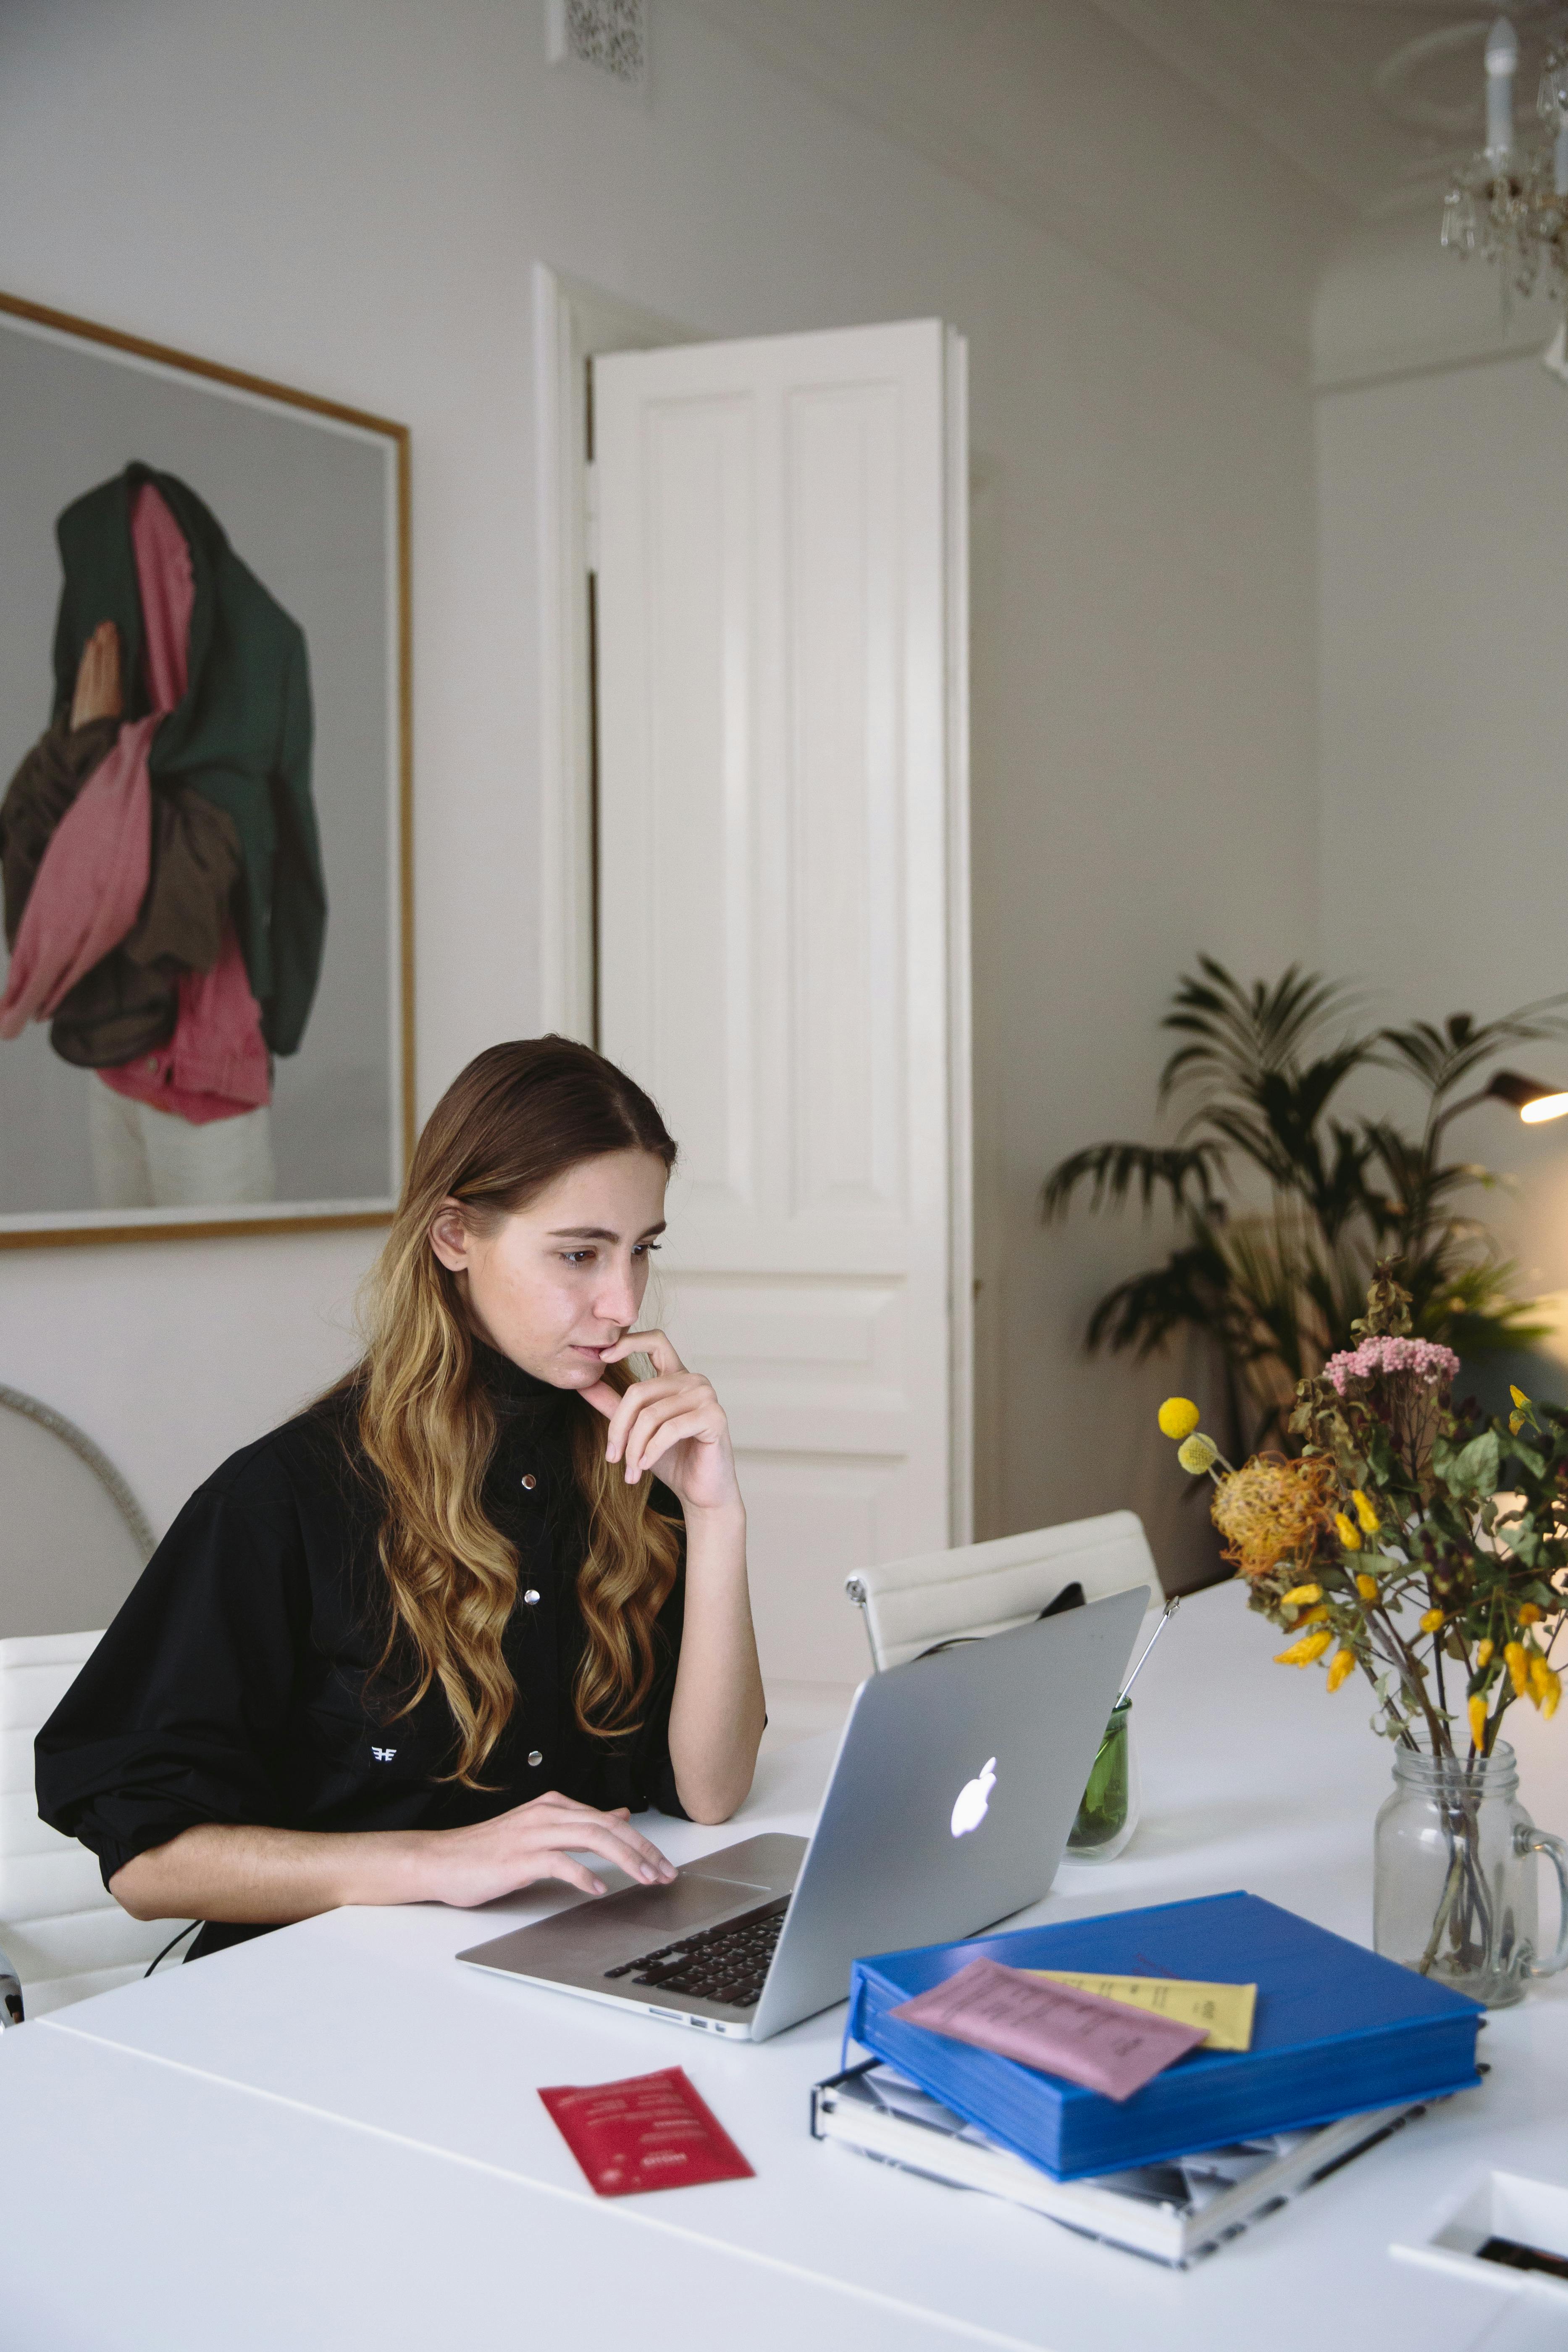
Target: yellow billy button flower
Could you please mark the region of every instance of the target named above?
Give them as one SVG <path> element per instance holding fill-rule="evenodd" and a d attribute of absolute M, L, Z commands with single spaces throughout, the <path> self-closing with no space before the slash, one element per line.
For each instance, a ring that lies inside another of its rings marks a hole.
<path fill-rule="evenodd" d="M 1518 1622 L 1521 1626 L 1530 1626 L 1542 1622 L 1544 1613 L 1540 1607 L 1532 1602 L 1526 1602 L 1518 1611 Z"/>
<path fill-rule="evenodd" d="M 1517 1641 L 1511 1641 L 1505 1644 L 1503 1654 L 1515 1697 L 1523 1696 L 1528 1689 L 1530 1677 L 1528 1657 L 1524 1645 Z"/>
<path fill-rule="evenodd" d="M 1375 1578 L 1368 1572 L 1357 1573 L 1355 1583 L 1358 1593 L 1363 1600 L 1369 1602 L 1377 1600 L 1379 1588 Z"/>
<path fill-rule="evenodd" d="M 1489 1637 L 1484 1639 L 1479 1643 L 1476 1654 L 1476 1665 L 1479 1670 L 1484 1670 L 1490 1661 L 1495 1652 L 1495 1642 Z"/>
<path fill-rule="evenodd" d="M 1330 1693 L 1336 1691 L 1350 1675 L 1355 1664 L 1355 1653 L 1352 1647 L 1342 1646 L 1336 1653 L 1328 1668 L 1326 1678 L 1327 1688 Z"/>
<path fill-rule="evenodd" d="M 1319 1627 L 1276 1656 L 1274 1662 L 1306 1667 L 1321 1656 L 1334 1640 L 1333 1633 L 1326 1627 Z"/>
<path fill-rule="evenodd" d="M 1194 1433 L 1188 1436 L 1178 1448 L 1177 1460 L 1182 1469 L 1194 1475 L 1202 1475 L 1209 1470 L 1217 1457 L 1217 1448 L 1208 1437 L 1201 1433 Z"/>
<path fill-rule="evenodd" d="M 1363 1489 L 1352 1489 L 1352 1498 L 1362 1530 L 1367 1536 L 1376 1532 L 1380 1523 L 1375 1508 Z"/>
<path fill-rule="evenodd" d="M 1422 1613 L 1418 1622 L 1420 1630 L 1424 1633 L 1433 1633 L 1439 1629 L 1444 1622 L 1445 1612 L 1441 1607 L 1434 1606 Z"/>
<path fill-rule="evenodd" d="M 1195 1431 L 1201 1419 L 1199 1408 L 1188 1399 L 1173 1396 L 1164 1401 L 1159 1410 L 1158 1423 L 1163 1433 L 1173 1441 L 1181 1442 Z"/>
<path fill-rule="evenodd" d="M 1335 1513 L 1335 1528 L 1343 1549 L 1351 1552 L 1361 1550 L 1363 1543 L 1362 1535 L 1354 1521 L 1343 1511 Z"/>
<path fill-rule="evenodd" d="M 1483 1748 L 1488 1711 L 1485 1697 L 1478 1694 L 1468 1698 L 1467 1710 L 1472 1743 L 1478 1752 Z"/>
<path fill-rule="evenodd" d="M 1293 1588 L 1281 1596 L 1281 1606 L 1308 1606 L 1322 1600 L 1322 1589 L 1318 1583 L 1310 1582 Z"/>

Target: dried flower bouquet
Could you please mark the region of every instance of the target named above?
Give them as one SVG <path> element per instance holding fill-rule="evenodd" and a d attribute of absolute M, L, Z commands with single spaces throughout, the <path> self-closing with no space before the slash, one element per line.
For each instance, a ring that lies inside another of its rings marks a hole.
<path fill-rule="evenodd" d="M 1234 1469 L 1198 1429 L 1198 1409 L 1185 1399 L 1168 1399 L 1159 1416 L 1184 1469 L 1215 1479 L 1212 1515 L 1256 1609 L 1293 1637 L 1276 1662 L 1305 1668 L 1327 1657 L 1327 1689 L 1336 1691 L 1359 1667 L 1377 1698 L 1373 1729 L 1437 1757 L 1489 1756 L 1508 1706 L 1525 1697 L 1548 1717 L 1557 1710 L 1562 1679 L 1552 1659 L 1563 1632 L 1568 1552 L 1568 1412 L 1534 1405 L 1517 1389 L 1507 1426 L 1449 1402 L 1458 1360 L 1447 1347 L 1409 1337 L 1409 1300 L 1385 1263 L 1378 1267 L 1354 1349 L 1332 1356 L 1320 1376 L 1300 1381 L 1289 1428 L 1305 1441 L 1299 1460 L 1265 1452 Z"/>
<path fill-rule="evenodd" d="M 1378 1265 L 1354 1349 L 1331 1356 L 1320 1376 L 1300 1381 L 1289 1429 L 1304 1442 L 1300 1459 L 1262 1452 L 1234 1469 L 1198 1426 L 1198 1408 L 1185 1398 L 1167 1399 L 1159 1416 L 1185 1471 L 1214 1479 L 1212 1515 L 1255 1608 L 1290 1636 L 1276 1663 L 1304 1668 L 1326 1661 L 1326 1689 L 1337 1692 L 1359 1669 L 1376 1696 L 1372 1728 L 1425 1764 L 1443 1861 L 1428 1898 L 1415 1897 L 1419 1929 L 1398 1956 L 1491 2001 L 1518 1999 L 1525 1979 L 1558 1967 L 1568 1955 L 1568 1916 L 1557 1957 L 1543 1969 L 1533 1957 L 1533 1894 L 1505 1886 L 1489 1846 L 1488 1816 L 1503 1777 L 1513 1789 L 1511 1752 L 1498 1740 L 1506 1710 L 1523 1698 L 1548 1718 L 1557 1711 L 1568 1570 L 1568 1412 L 1535 1405 L 1517 1388 L 1506 1424 L 1450 1402 L 1458 1360 L 1446 1346 L 1410 1337 L 1409 1299 L 1385 1262 Z M 1518 1812 L 1513 1857 L 1556 1847 L 1568 1906 L 1568 1851 Z M 1400 1891 L 1381 1882 L 1379 1948 Z"/>

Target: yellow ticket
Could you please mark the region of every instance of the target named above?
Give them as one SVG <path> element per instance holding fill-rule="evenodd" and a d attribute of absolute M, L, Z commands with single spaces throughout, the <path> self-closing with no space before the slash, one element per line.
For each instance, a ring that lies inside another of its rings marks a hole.
<path fill-rule="evenodd" d="M 1206 2027 L 1205 2047 L 1245 2052 L 1250 2048 L 1257 1986 L 1039 1969 L 1028 1969 L 1026 1973 L 1167 2017 L 1179 2023 Z"/>

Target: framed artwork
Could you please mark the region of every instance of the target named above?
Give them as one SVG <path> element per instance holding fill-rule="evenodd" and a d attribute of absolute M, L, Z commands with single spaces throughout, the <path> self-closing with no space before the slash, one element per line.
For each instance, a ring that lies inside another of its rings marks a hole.
<path fill-rule="evenodd" d="M 0 299 L 0 851 L 6 958 L 0 1003 L 0 1247 L 379 1224 L 394 1208 L 413 1140 L 408 431 L 405 426 L 2 295 Z"/>

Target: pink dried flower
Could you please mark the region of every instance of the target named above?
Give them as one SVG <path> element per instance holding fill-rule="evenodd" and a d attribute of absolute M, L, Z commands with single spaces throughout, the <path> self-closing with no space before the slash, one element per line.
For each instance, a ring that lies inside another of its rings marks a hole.
<path fill-rule="evenodd" d="M 1450 1349 L 1436 1342 L 1404 1337 L 1375 1336 L 1363 1340 L 1355 1350 L 1340 1352 L 1328 1360 L 1323 1372 L 1342 1398 L 1350 1381 L 1373 1379 L 1380 1374 L 1407 1373 L 1434 1387 L 1450 1384 L 1459 1369 L 1459 1359 Z"/>

